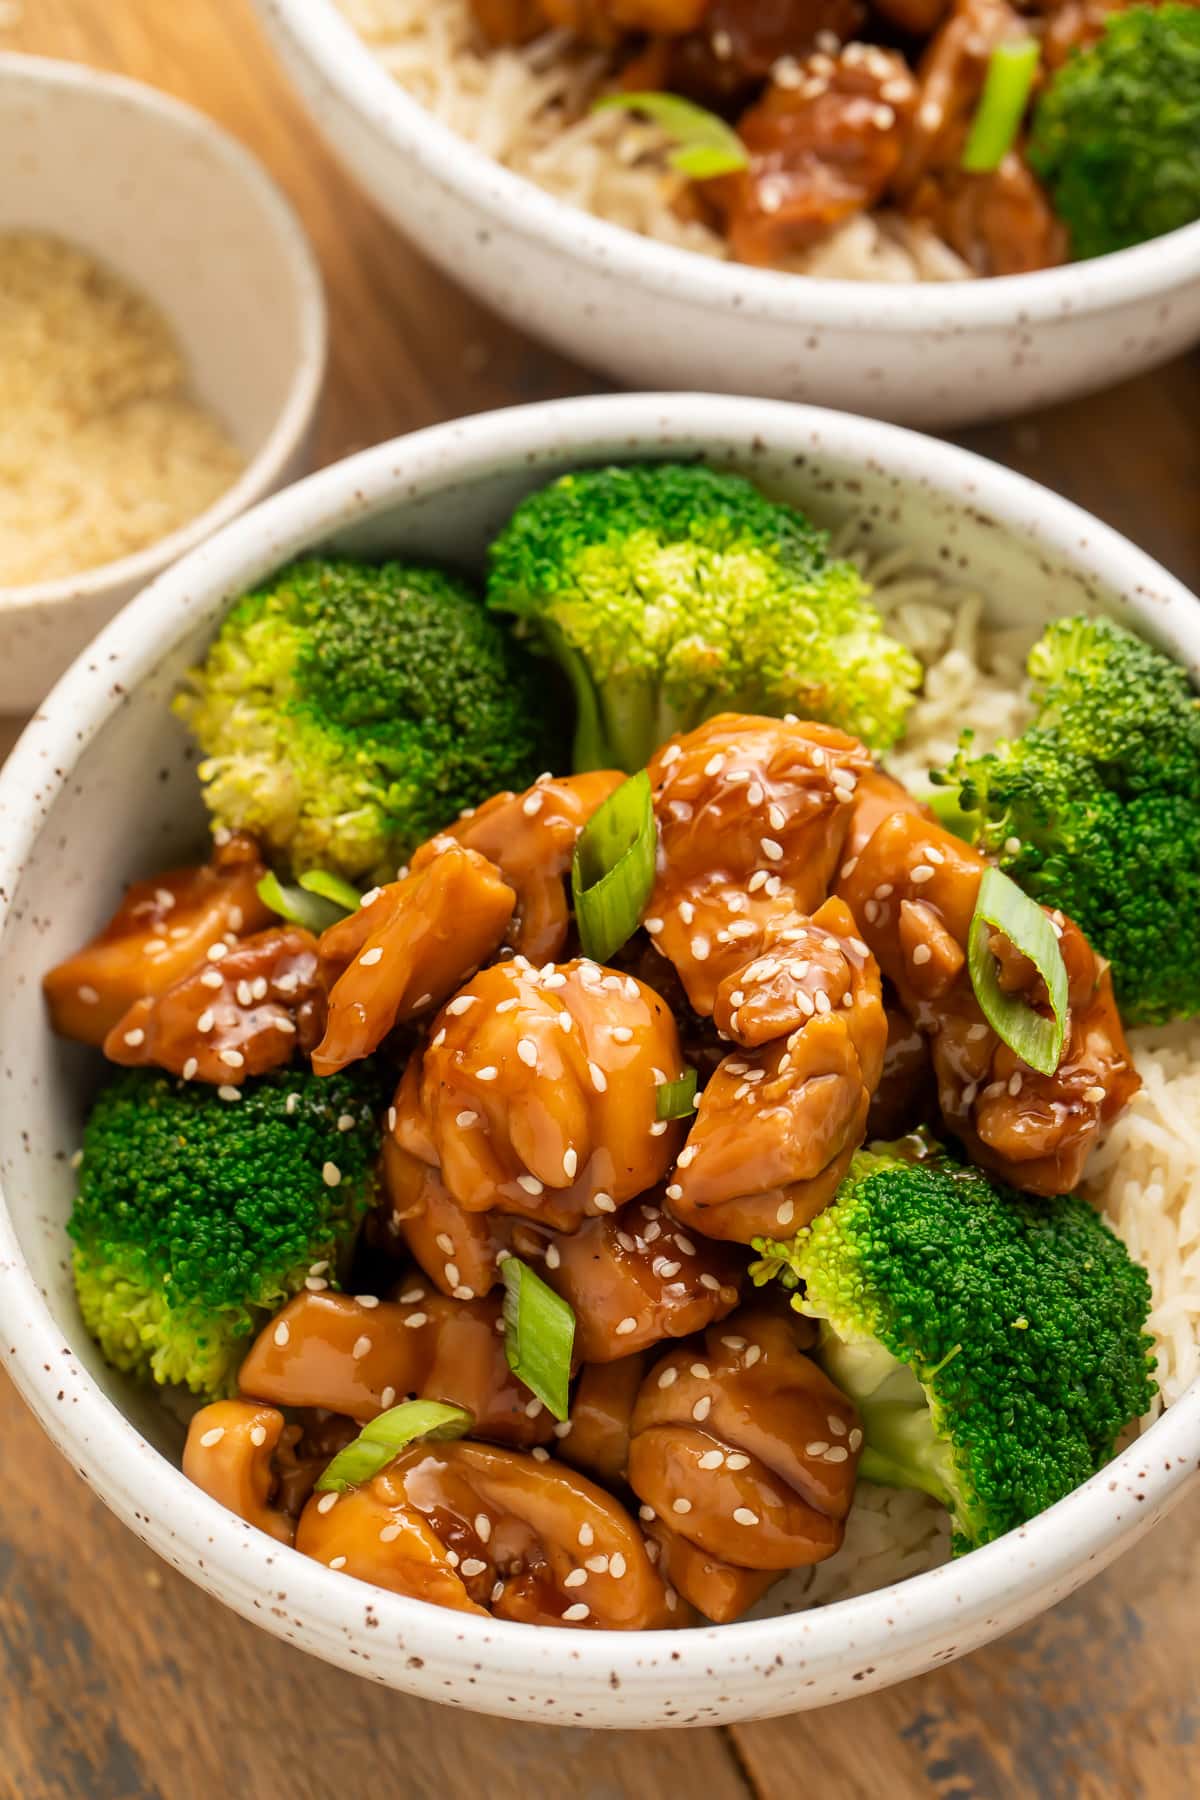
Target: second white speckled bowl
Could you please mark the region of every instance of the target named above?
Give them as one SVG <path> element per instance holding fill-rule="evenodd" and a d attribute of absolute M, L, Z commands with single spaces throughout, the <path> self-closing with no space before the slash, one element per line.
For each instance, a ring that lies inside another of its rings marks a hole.
<path fill-rule="evenodd" d="M 737 468 L 831 524 L 853 513 L 878 549 L 906 545 L 935 567 L 943 558 L 985 594 L 994 617 L 1030 622 L 1092 605 L 1132 621 L 1200 673 L 1200 607 L 1176 580 L 1123 539 L 1052 493 L 958 449 L 893 428 L 823 411 L 718 397 L 653 395 L 570 401 L 472 418 L 378 447 L 314 476 L 234 523 L 162 578 L 114 622 L 56 688 L 0 777 L 0 1360 L 66 1457 L 133 1531 L 197 1583 L 276 1635 L 380 1683 L 469 1709 L 566 1724 L 656 1727 L 751 1719 L 825 1704 L 912 1676 L 973 1649 L 1061 1599 L 1142 1536 L 1181 1497 L 1200 1464 L 1200 1383 L 1104 1472 L 1024 1529 L 943 1569 L 822 1611 L 674 1633 L 593 1633 L 531 1628 L 448 1612 L 344 1578 L 261 1535 L 188 1483 L 177 1468 L 178 1434 L 161 1407 L 102 1364 L 75 1311 L 64 1228 L 73 1183 L 67 1160 L 77 1143 L 96 1059 L 50 1037 L 41 1005 L 38 977 L 107 918 L 125 881 L 195 849 L 203 828 L 193 764 L 166 707 L 180 674 L 208 639 L 229 600 L 293 554 L 324 545 L 477 563 L 486 543 L 521 495 L 559 471 L 583 463 L 675 453 Z"/>
<path fill-rule="evenodd" d="M 1200 336 L 1200 223 L 1115 255 L 1033 274 L 981 281 L 908 285 L 819 280 L 725 262 L 642 237 L 565 203 L 500 165 L 435 119 L 399 86 L 330 0 L 253 0 L 318 129 L 379 206 L 439 266 L 507 319 L 583 363 L 630 385 L 716 390 L 837 406 L 914 425 L 946 427 L 1014 414 L 1102 386 L 1162 362 Z"/>

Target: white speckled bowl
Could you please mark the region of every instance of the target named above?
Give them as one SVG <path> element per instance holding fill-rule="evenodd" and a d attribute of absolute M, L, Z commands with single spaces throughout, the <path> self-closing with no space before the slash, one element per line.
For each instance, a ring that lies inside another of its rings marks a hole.
<path fill-rule="evenodd" d="M 0 1359 L 67 1458 L 135 1532 L 186 1575 L 268 1630 L 380 1683 L 471 1709 L 560 1723 L 649 1727 L 748 1719 L 816 1706 L 901 1680 L 980 1645 L 1061 1599 L 1147 1531 L 1182 1495 L 1200 1463 L 1200 1384 L 1099 1476 L 1017 1534 L 909 1583 L 815 1613 L 674 1633 L 588 1633 L 527 1627 L 454 1614 L 346 1579 L 260 1535 L 189 1484 L 176 1467 L 179 1435 L 158 1405 L 100 1364 L 74 1309 L 63 1226 L 73 1181 L 66 1160 L 76 1144 L 96 1059 L 49 1036 L 41 1006 L 38 976 L 106 918 L 125 881 L 197 846 L 202 815 L 186 747 L 166 708 L 177 678 L 209 637 L 227 601 L 291 555 L 321 545 L 477 561 L 487 540 L 523 493 L 568 466 L 616 458 L 697 453 L 742 470 L 831 523 L 853 512 L 882 549 L 904 543 L 982 588 L 997 616 L 1030 621 L 1093 603 L 1138 624 L 1200 674 L 1200 608 L 1176 580 L 1121 538 L 1052 493 L 950 446 L 848 416 L 766 402 L 703 396 L 636 396 L 568 401 L 471 418 L 372 449 L 311 478 L 236 521 L 166 574 L 111 625 L 59 683 L 0 778 Z"/>
<path fill-rule="evenodd" d="M 88 250 L 151 297 L 171 322 L 186 356 L 196 391 L 222 421 L 247 459 L 242 475 L 216 502 L 193 520 L 145 550 L 72 577 L 0 590 L 0 713 L 27 713 L 106 620 L 160 571 L 238 513 L 303 472 L 324 369 L 326 325 L 320 273 L 303 231 L 278 189 L 244 148 L 200 113 L 141 84 L 71 64 L 9 53 L 0 57 L 0 232 L 29 229 L 63 237 Z"/>
<path fill-rule="evenodd" d="M 441 268 L 509 320 L 585 364 L 630 385 L 715 390 L 837 406 L 914 425 L 946 427 L 1008 415 L 1094 389 L 1162 362 L 1200 336 L 1200 223 L 1114 256 L 1031 275 L 974 282 L 903 285 L 818 280 L 739 266 L 649 240 L 563 203 L 490 159 L 437 121 L 399 87 L 330 0 L 253 0 L 263 23 L 321 132 L 377 204 Z"/>

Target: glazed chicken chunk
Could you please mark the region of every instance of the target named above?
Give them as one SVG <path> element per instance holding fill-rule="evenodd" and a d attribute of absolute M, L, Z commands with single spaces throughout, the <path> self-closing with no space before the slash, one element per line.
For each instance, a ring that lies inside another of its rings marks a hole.
<path fill-rule="evenodd" d="M 756 1047 L 727 1056 L 704 1091 L 689 1137 L 665 1194 L 674 1216 L 706 1236 L 748 1243 L 755 1237 L 794 1231 L 830 1203 L 865 1135 L 870 1100 L 882 1073 L 887 1035 L 878 968 L 845 904 L 832 898 L 806 923 L 785 924 L 758 959 L 723 983 L 716 1004 L 730 1031 Z"/>
<path fill-rule="evenodd" d="M 737 1304 L 741 1274 L 740 1260 L 719 1244 L 695 1242 L 649 1199 L 630 1204 L 616 1214 L 589 1219 L 573 1234 L 555 1234 L 543 1243 L 534 1228 L 517 1224 L 512 1233 L 513 1250 L 531 1263 L 540 1257 L 539 1273 L 570 1305 L 576 1317 L 576 1349 L 585 1362 L 606 1363 L 666 1340 L 686 1337 L 724 1316 Z"/>
<path fill-rule="evenodd" d="M 895 814 L 880 825 L 839 889 L 912 1022 L 929 1040 L 943 1118 L 977 1161 L 1017 1187 L 1041 1194 L 1067 1193 L 1077 1186 L 1099 1130 L 1119 1114 L 1140 1085 L 1113 1000 L 1110 977 L 1077 927 L 1060 915 L 1051 914 L 1068 974 L 1069 1018 L 1066 1041 L 1056 1072 L 1044 1076 L 1023 1063 L 990 1027 L 974 994 L 967 964 L 968 935 L 986 862 L 979 854 L 936 824 L 911 814 Z M 997 933 L 990 943 L 1000 962 L 1000 984 L 1045 1014 L 1050 1009 L 1045 987 L 1035 968 Z"/>
<path fill-rule="evenodd" d="M 501 793 L 460 818 L 445 834 L 495 864 L 516 898 L 506 941 L 511 948 L 539 965 L 559 957 L 566 942 L 570 917 L 565 879 L 569 873 L 578 836 L 597 809 L 626 778 L 619 772 L 596 771 L 563 778 L 543 776 L 523 794 Z M 412 860 L 417 869 L 429 850 L 425 846 Z"/>
<path fill-rule="evenodd" d="M 104 1043 L 105 1056 L 117 1064 L 157 1066 L 189 1080 L 232 1086 L 290 1062 L 296 1053 L 310 1055 L 325 1029 L 325 988 L 320 972 L 317 940 L 307 930 L 280 924 L 241 940 L 231 949 L 222 941 L 210 946 L 207 956 L 165 991 L 138 999 L 110 1031 Z"/>
<path fill-rule="evenodd" d="M 327 1565 L 389 1589 L 457 1608 L 530 1623 L 609 1629 L 652 1629 L 683 1622 L 683 1608 L 651 1563 L 643 1536 L 623 1506 L 588 1479 L 551 1461 L 484 1444 L 461 1441 L 411 1446 L 365 1486 L 334 1498 L 314 1497 L 301 1515 L 295 1547 Z"/>
<path fill-rule="evenodd" d="M 649 764 L 660 843 L 658 875 L 643 922 L 660 952 L 674 964 L 697 1013 L 711 1014 L 721 982 L 758 955 L 764 932 L 786 911 L 809 915 L 822 903 L 842 859 L 858 777 L 872 765 L 862 743 L 829 726 L 725 713 L 663 747 Z"/>
<path fill-rule="evenodd" d="M 473 1429 L 483 1436 L 521 1447 L 552 1441 L 553 1420 L 542 1404 L 513 1376 L 504 1353 L 501 1310 L 498 1297 L 457 1303 L 429 1290 L 419 1278 L 403 1281 L 393 1302 L 320 1291 L 297 1295 L 259 1334 L 238 1375 L 242 1394 L 283 1407 L 318 1407 L 365 1423 L 404 1399 L 418 1397 L 463 1407 L 473 1415 Z"/>
<path fill-rule="evenodd" d="M 488 1293 L 499 1278 L 496 1256 L 510 1245 L 506 1217 L 495 1213 L 466 1210 L 448 1193 L 437 1167 L 403 1149 L 390 1134 L 383 1143 L 382 1171 L 387 1210 L 387 1227 L 392 1237 L 401 1239 L 416 1263 L 441 1292 L 457 1299 L 471 1299 Z"/>
<path fill-rule="evenodd" d="M 439 1166 L 447 1192 L 466 1210 L 519 1212 L 559 1229 L 573 1229 L 585 1215 L 608 1214 L 661 1181 L 682 1142 L 683 1126 L 657 1120 L 657 1088 L 681 1075 L 682 1059 L 675 1022 L 659 995 L 631 976 L 621 976 L 586 959 L 535 969 L 521 956 L 483 971 L 441 1010 L 420 1062 L 414 1058 L 397 1094 L 395 1134 L 402 1148 Z"/>
<path fill-rule="evenodd" d="M 415 860 L 410 874 L 367 895 L 358 911 L 329 928 L 320 940 L 322 968 L 330 984 L 328 1021 L 324 1037 L 312 1054 L 313 1069 L 319 1074 L 330 1074 L 371 1053 L 397 1023 L 437 1007 L 501 945 L 516 898 L 495 867 L 483 857 L 446 837 L 433 840 Z"/>
<path fill-rule="evenodd" d="M 628 1466 L 630 1485 L 658 1526 L 663 1557 L 682 1593 L 709 1617 L 732 1618 L 764 1590 L 772 1573 L 825 1560 L 840 1547 L 854 1489 L 863 1434 L 854 1408 L 804 1351 L 811 1338 L 802 1321 L 750 1306 L 706 1332 L 703 1350 L 678 1348 L 650 1367 L 634 1408 Z M 752 1571 L 769 1579 L 736 1582 L 728 1571 Z M 699 1558 L 676 1552 L 676 1536 L 703 1555 Z M 703 1559 L 711 1559 L 713 1570 L 706 1576 Z"/>
<path fill-rule="evenodd" d="M 722 216 L 725 233 L 737 261 L 771 267 L 827 236 L 849 218 L 878 204 L 900 166 L 907 134 L 917 106 L 917 85 L 901 55 L 875 46 L 852 42 L 834 54 L 816 50 L 801 61 L 776 65 L 774 77 L 759 101 L 740 118 L 737 129 L 749 155 L 748 167 L 707 184 L 707 192 Z"/>
<path fill-rule="evenodd" d="M 570 1465 L 610 1489 L 625 1487 L 633 1411 L 645 1372 L 646 1356 L 642 1352 L 609 1362 L 584 1364 L 573 1392 L 569 1420 L 556 1427 L 556 1454 Z"/>
<path fill-rule="evenodd" d="M 107 926 L 81 950 L 51 970 L 43 982 L 54 1030 L 99 1048 L 137 1000 L 165 992 L 219 946 L 231 949 L 240 937 L 269 925 L 274 915 L 258 896 L 257 885 L 266 872 L 252 839 L 238 834 L 215 846 L 210 864 L 173 869 L 131 886 Z"/>
<path fill-rule="evenodd" d="M 284 1415 L 272 1406 L 241 1399 L 218 1401 L 198 1410 L 190 1422 L 181 1466 L 186 1477 L 239 1517 L 283 1543 L 293 1543 L 296 1521 L 275 1502 L 278 1477 L 274 1461 L 285 1426 Z"/>

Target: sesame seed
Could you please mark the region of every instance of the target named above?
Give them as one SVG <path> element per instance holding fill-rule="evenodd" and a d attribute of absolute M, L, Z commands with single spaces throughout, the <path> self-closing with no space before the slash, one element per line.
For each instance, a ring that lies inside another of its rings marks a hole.
<path fill-rule="evenodd" d="M 427 1321 L 428 1316 L 425 1312 L 417 1311 L 408 1315 L 404 1321 L 405 1327 L 415 1329 L 425 1325 Z"/>
<path fill-rule="evenodd" d="M 693 1241 L 682 1233 L 675 1233 L 674 1240 L 677 1247 L 683 1254 L 694 1256 L 696 1252 L 696 1247 Z M 666 1193 L 670 1194 L 669 1188 Z"/>
<path fill-rule="evenodd" d="M 668 1199 L 675 1200 L 679 1200 L 682 1196 L 682 1188 L 677 1184 L 671 1184 L 666 1187 L 665 1194 Z"/>
<path fill-rule="evenodd" d="M 364 951 L 359 960 L 361 966 L 369 967 L 377 965 L 383 958 L 383 947 L 376 946 Z"/>
<path fill-rule="evenodd" d="M 1098 1104 L 1102 1103 L 1106 1096 L 1106 1091 L 1103 1086 L 1093 1085 L 1083 1090 L 1083 1098 L 1087 1103 Z"/>
<path fill-rule="evenodd" d="M 697 1465 L 701 1470 L 710 1471 L 722 1466 L 725 1459 L 724 1454 L 719 1448 L 704 1452 L 698 1459 Z"/>
<path fill-rule="evenodd" d="M 858 1451 L 863 1441 L 863 1433 L 861 1429 L 855 1428 L 850 1432 L 849 1439 L 849 1448 L 852 1453 Z"/>
<path fill-rule="evenodd" d="M 760 847 L 764 856 L 770 861 L 777 862 L 783 858 L 783 847 L 775 840 L 764 836 L 760 841 Z"/>
<path fill-rule="evenodd" d="M 1019 1095 L 1023 1086 L 1023 1078 L 1019 1071 L 1014 1073 L 1010 1078 L 1008 1084 L 1008 1092 L 1010 1096 L 1015 1097 Z"/>
<path fill-rule="evenodd" d="M 678 1370 L 671 1365 L 662 1370 L 657 1379 L 657 1384 L 660 1389 L 666 1389 L 675 1384 L 678 1377 Z"/>
<path fill-rule="evenodd" d="M 401 1304 L 414 1304 L 420 1302 L 425 1296 L 425 1290 L 421 1287 L 416 1287 L 405 1290 L 399 1297 Z"/>
<path fill-rule="evenodd" d="M 645 930 L 652 936 L 658 935 L 663 930 L 663 920 L 659 917 L 647 917 L 643 922 Z"/>
<path fill-rule="evenodd" d="M 827 1418 L 827 1424 L 834 1437 L 846 1437 L 848 1428 L 845 1422 L 838 1415 L 829 1414 Z"/>
<path fill-rule="evenodd" d="M 768 821 L 772 828 L 778 831 L 783 830 L 786 824 L 786 814 L 780 805 L 773 803 L 768 809 Z"/>
<path fill-rule="evenodd" d="M 579 1527 L 578 1534 L 578 1543 L 585 1548 L 592 1545 L 594 1541 L 594 1531 L 592 1525 L 585 1520 Z"/>
<path fill-rule="evenodd" d="M 764 797 L 764 791 L 762 786 L 758 781 L 754 781 L 747 789 L 747 798 L 750 805 L 756 807 L 762 804 Z"/>
<path fill-rule="evenodd" d="M 1005 842 L 1003 847 L 1004 853 L 1011 856 L 1015 856 L 1020 852 L 1022 845 L 1020 839 L 1014 836 L 1010 836 Z"/>
<path fill-rule="evenodd" d="M 537 1418 L 543 1409 L 543 1403 L 537 1396 L 533 1397 L 525 1404 L 524 1409 L 525 1416 L 531 1419 Z"/>
<path fill-rule="evenodd" d="M 715 1292 L 720 1290 L 720 1283 L 718 1279 L 710 1273 L 704 1272 L 699 1276 L 700 1285 L 706 1289 Z"/>
<path fill-rule="evenodd" d="M 190 1081 L 195 1077 L 198 1067 L 198 1060 L 194 1057 L 189 1057 L 184 1063 L 182 1071 L 182 1076 L 185 1081 Z"/>
<path fill-rule="evenodd" d="M 669 1121 L 664 1121 L 653 1122 L 649 1128 L 651 1136 L 658 1137 L 664 1135 L 668 1128 Z"/>
<path fill-rule="evenodd" d="M 694 921 L 695 911 L 693 903 L 685 899 L 679 903 L 678 911 L 681 920 L 685 925 L 689 925 Z"/>
<path fill-rule="evenodd" d="M 225 1434 L 225 1428 L 217 1426 L 202 1434 L 199 1440 L 200 1444 L 206 1448 L 213 1447 L 222 1440 Z"/>
<path fill-rule="evenodd" d="M 430 1049 L 438 1049 L 444 1044 L 446 1036 L 446 1030 L 443 1026 L 434 1035 L 430 1041 Z"/>
<path fill-rule="evenodd" d="M 493 1585 L 490 1595 L 490 1601 L 494 1604 L 500 1600 L 504 1592 L 504 1582 L 498 1579 Z"/>
<path fill-rule="evenodd" d="M 913 949 L 911 959 L 915 966 L 922 966 L 931 961 L 932 949 L 927 944 L 918 944 Z"/>
<path fill-rule="evenodd" d="M 816 1440 L 806 1444 L 805 1451 L 806 1455 L 813 1457 L 823 1457 L 830 1447 L 826 1440 Z"/>
<path fill-rule="evenodd" d="M 337 1503 L 339 1496 L 336 1492 L 330 1492 L 322 1495 L 317 1502 L 316 1509 L 319 1514 L 327 1514 Z"/>
<path fill-rule="evenodd" d="M 733 1515 L 734 1521 L 744 1526 L 751 1527 L 759 1524 L 759 1516 L 749 1508 L 743 1507 L 734 1508 Z"/>
<path fill-rule="evenodd" d="M 607 1079 L 603 1070 L 595 1062 L 589 1061 L 588 1065 L 589 1073 L 593 1086 L 598 1093 L 604 1093 L 607 1089 Z"/>
<path fill-rule="evenodd" d="M 224 959 L 229 954 L 229 946 L 222 942 L 216 942 L 207 949 L 206 956 L 209 961 L 215 963 Z"/>
<path fill-rule="evenodd" d="M 330 1284 L 324 1277 L 308 1275 L 305 1279 L 304 1288 L 310 1292 L 319 1292 L 326 1291 Z"/>
<path fill-rule="evenodd" d="M 681 1497 L 674 1500 L 672 1504 L 672 1511 L 677 1514 L 683 1515 L 689 1513 L 692 1509 L 692 1503 L 686 1498 Z"/>
<path fill-rule="evenodd" d="M 249 981 L 242 980 L 237 983 L 235 991 L 238 1004 L 244 1007 L 250 1006 L 253 1000 L 253 994 Z"/>
<path fill-rule="evenodd" d="M 340 1555 L 330 1560 L 328 1565 L 331 1570 L 339 1571 L 346 1566 L 347 1558 L 345 1555 Z"/>
<path fill-rule="evenodd" d="M 834 1445 L 826 1453 L 824 1459 L 827 1463 L 837 1464 L 848 1460 L 849 1453 L 847 1449 L 840 1445 Z"/>
<path fill-rule="evenodd" d="M 476 1071 L 476 1078 L 482 1082 L 489 1082 L 496 1079 L 498 1074 L 498 1068 L 494 1065 L 488 1065 Z"/>
<path fill-rule="evenodd" d="M 919 863 L 913 867 L 910 873 L 910 880 L 915 885 L 923 884 L 933 879 L 936 871 L 927 863 Z"/>
<path fill-rule="evenodd" d="M 234 1069 L 238 1069 L 244 1066 L 245 1059 L 242 1053 L 233 1049 L 224 1049 L 219 1052 L 219 1060 L 226 1066 Z"/>
<path fill-rule="evenodd" d="M 239 1089 L 234 1086 L 222 1085 L 217 1090 L 219 1098 L 227 1102 L 238 1102 L 241 1098 L 241 1094 Z"/>
<path fill-rule="evenodd" d="M 384 1411 L 388 1410 L 395 1404 L 396 1396 L 396 1391 L 393 1385 L 388 1385 L 382 1391 L 380 1397 L 380 1404 Z"/>
<path fill-rule="evenodd" d="M 452 1262 L 446 1262 L 444 1270 L 444 1277 L 447 1284 L 452 1290 L 457 1288 L 460 1283 L 460 1273 L 456 1264 Z"/>
<path fill-rule="evenodd" d="M 568 1147 L 563 1156 L 563 1170 L 565 1177 L 569 1180 L 574 1180 L 577 1172 L 578 1158 L 576 1150 L 572 1147 Z"/>
<path fill-rule="evenodd" d="M 473 1521 L 475 1532 L 481 1542 L 485 1544 L 490 1540 L 492 1529 L 492 1524 L 488 1515 L 481 1513 L 476 1515 Z"/>
<path fill-rule="evenodd" d="M 563 1588 L 573 1588 L 583 1585 L 587 1580 L 587 1569 L 578 1567 L 568 1572 L 563 1578 L 562 1583 Z M 604 1563 L 607 1565 L 607 1558 Z"/>
<path fill-rule="evenodd" d="M 536 1068 L 538 1061 L 538 1050 L 535 1041 L 527 1037 L 519 1039 L 516 1047 L 518 1056 L 525 1065 L 531 1068 Z"/>
<path fill-rule="evenodd" d="M 485 1561 L 475 1557 L 465 1559 L 460 1565 L 460 1573 L 466 1577 L 473 1577 L 486 1572 L 487 1565 Z"/>
<path fill-rule="evenodd" d="M 625 1576 L 627 1565 L 623 1553 L 617 1552 L 610 1557 L 608 1564 L 608 1571 L 613 1579 L 621 1579 Z"/>
<path fill-rule="evenodd" d="M 707 1417 L 711 1409 L 711 1396 L 705 1395 L 696 1401 L 692 1409 L 692 1417 L 697 1422 L 703 1422 Z"/>
<path fill-rule="evenodd" d="M 705 1380 L 711 1378 L 711 1371 L 708 1365 L 700 1361 L 690 1364 L 690 1372 L 694 1378 Z"/>
<path fill-rule="evenodd" d="M 667 746 L 660 758 L 660 765 L 667 768 L 682 755 L 681 747 L 674 743 Z"/>
<path fill-rule="evenodd" d="M 447 1014 L 451 1016 L 460 1016 L 470 1009 L 476 1002 L 476 996 L 463 994 L 450 1001 L 445 1009 Z"/>
<path fill-rule="evenodd" d="M 626 1316 L 619 1321 L 615 1328 L 615 1335 L 628 1335 L 637 1330 L 637 1319 L 632 1316 Z"/>
<path fill-rule="evenodd" d="M 215 1025 L 215 1016 L 211 1009 L 207 1009 L 199 1016 L 196 1022 L 196 1028 L 202 1035 L 212 1031 Z"/>
<path fill-rule="evenodd" d="M 747 1467 L 750 1461 L 749 1455 L 739 1452 L 731 1452 L 726 1455 L 726 1465 L 730 1470 L 739 1471 Z"/>
<path fill-rule="evenodd" d="M 522 812 L 527 817 L 533 818 L 541 811 L 544 800 L 543 794 L 535 791 L 527 795 L 522 803 Z"/>
<path fill-rule="evenodd" d="M 746 1367 L 751 1367 L 755 1365 L 760 1358 L 762 1353 L 761 1348 L 758 1344 L 750 1344 L 746 1350 L 744 1360 Z"/>
<path fill-rule="evenodd" d="M 593 1204 L 598 1212 L 611 1213 L 616 1212 L 616 1204 L 612 1197 L 604 1192 L 597 1192 L 593 1197 Z"/>
<path fill-rule="evenodd" d="M 586 1619 L 589 1615 L 589 1608 L 584 1602 L 577 1602 L 568 1607 L 562 1615 L 562 1621 L 567 1622 L 578 1622 Z"/>
<path fill-rule="evenodd" d="M 288 1322 L 281 1319 L 276 1325 L 273 1334 L 273 1341 L 280 1348 L 286 1347 L 290 1339 L 290 1330 Z"/>
<path fill-rule="evenodd" d="M 333 1187 L 340 1185 L 342 1177 L 339 1167 L 331 1161 L 327 1161 L 322 1167 L 322 1179 L 326 1186 Z"/>
<path fill-rule="evenodd" d="M 460 1561 L 459 1553 L 452 1549 L 446 1549 L 446 1559 L 452 1567 L 457 1569 Z"/>
<path fill-rule="evenodd" d="M 286 1097 L 285 1104 L 285 1111 L 288 1115 L 292 1115 L 296 1112 L 299 1101 L 299 1097 L 296 1093 L 291 1093 Z M 394 1126 L 394 1107 L 392 1110 L 392 1123 Z"/>
<path fill-rule="evenodd" d="M 471 1110 L 461 1110 L 456 1116 L 456 1126 L 464 1129 L 469 1128 L 478 1122 L 479 1114 Z"/>

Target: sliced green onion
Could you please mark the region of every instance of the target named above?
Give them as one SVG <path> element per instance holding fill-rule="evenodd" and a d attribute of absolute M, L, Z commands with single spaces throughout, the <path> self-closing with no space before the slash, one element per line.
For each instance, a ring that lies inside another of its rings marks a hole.
<path fill-rule="evenodd" d="M 1040 44 L 1035 38 L 1028 37 L 1001 43 L 993 50 L 989 59 L 982 95 L 971 124 L 961 160 L 962 169 L 974 173 L 987 173 L 997 168 L 1014 143 L 1024 114 L 1040 58 Z"/>
<path fill-rule="evenodd" d="M 694 1111 L 697 1082 L 697 1071 L 689 1067 L 682 1076 L 676 1080 L 658 1085 L 656 1091 L 656 1118 L 659 1122 L 691 1116 Z"/>
<path fill-rule="evenodd" d="M 357 909 L 358 897 L 356 893 L 352 909 L 310 887 L 314 875 L 302 877 L 300 886 L 283 886 L 272 871 L 257 883 L 257 893 L 264 904 L 286 921 L 319 935 L 346 916 L 348 911 Z M 324 877 L 317 874 L 316 879 L 335 881 L 335 877 Z"/>
<path fill-rule="evenodd" d="M 439 1402 L 418 1399 L 404 1402 L 387 1410 L 365 1425 L 357 1437 L 331 1460 L 315 1483 L 315 1491 L 344 1493 L 372 1479 L 406 1446 L 417 1439 L 445 1440 L 461 1437 L 469 1431 L 474 1421 L 473 1414 L 464 1408 Z"/>
<path fill-rule="evenodd" d="M 670 166 L 694 180 L 704 180 L 748 167 L 748 157 L 745 145 L 731 127 L 718 116 L 672 93 L 651 91 L 610 94 L 594 103 L 592 111 L 622 110 L 640 112 L 678 140 L 667 156 Z"/>
<path fill-rule="evenodd" d="M 1068 1009 L 1068 979 L 1064 960 L 1051 920 L 1039 905 L 996 867 L 988 867 L 983 877 L 969 933 L 968 959 L 971 982 L 984 1015 L 1002 1040 L 1028 1065 L 1042 1074 L 1053 1074 L 1059 1064 L 1065 1038 Z M 1044 1018 L 1018 996 L 1000 989 L 996 962 L 988 943 L 989 930 L 1001 931 L 1021 954 L 1032 962 L 1045 983 L 1053 1013 L 1052 1019 Z"/>
<path fill-rule="evenodd" d="M 505 1290 L 503 1308 L 506 1359 L 513 1372 L 561 1423 L 567 1419 L 569 1411 L 569 1382 L 576 1321 L 572 1308 L 545 1283 L 530 1266 L 510 1254 L 500 1264 Z"/>
<path fill-rule="evenodd" d="M 300 887 L 310 894 L 324 898 L 340 908 L 347 914 L 358 911 L 361 901 L 361 893 L 344 879 L 329 871 L 317 869 L 301 874 L 298 879 Z"/>
<path fill-rule="evenodd" d="M 618 787 L 592 816 L 577 840 L 572 865 L 572 889 L 578 931 L 585 956 L 604 963 L 636 932 L 654 885 L 657 840 L 649 775 L 643 770 Z"/>

